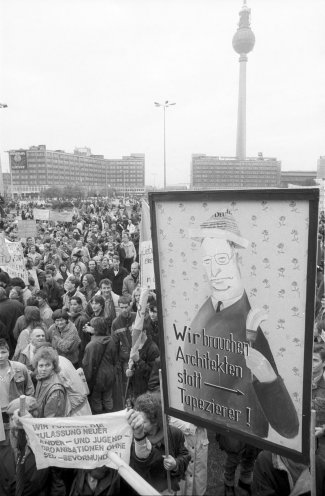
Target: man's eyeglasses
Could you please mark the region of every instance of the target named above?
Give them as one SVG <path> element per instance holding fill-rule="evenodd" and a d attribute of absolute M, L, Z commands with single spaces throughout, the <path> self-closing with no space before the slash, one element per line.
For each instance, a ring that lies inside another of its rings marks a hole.
<path fill-rule="evenodd" d="M 211 264 L 213 259 L 217 265 L 227 265 L 233 257 L 234 253 L 232 252 L 230 255 L 226 253 L 222 253 L 214 255 L 213 257 L 209 257 L 209 256 L 203 258 L 203 264 L 205 265 L 209 265 Z"/>

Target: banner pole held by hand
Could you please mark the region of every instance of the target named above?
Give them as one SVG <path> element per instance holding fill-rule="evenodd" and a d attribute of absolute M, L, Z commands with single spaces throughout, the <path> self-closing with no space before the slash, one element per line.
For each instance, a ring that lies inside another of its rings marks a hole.
<path fill-rule="evenodd" d="M 162 384 L 162 372 L 160 368 L 159 370 L 159 379 L 161 395 L 162 418 L 163 422 L 164 443 L 165 447 L 165 456 L 167 457 L 169 454 L 169 444 L 168 435 L 167 422 L 167 418 L 165 414 L 164 407 L 163 385 Z M 169 494 L 174 494 L 172 493 L 171 480 L 170 471 L 167 470 L 167 482 L 168 490 Z"/>
<path fill-rule="evenodd" d="M 24 395 L 20 395 L 20 403 L 19 412 L 19 416 L 24 416 L 26 413 L 26 396 Z"/>
<path fill-rule="evenodd" d="M 311 484 L 311 496 L 316 496 L 316 462 L 315 458 L 316 446 L 315 440 L 316 441 L 315 437 L 316 417 L 316 411 L 312 409 L 311 411 L 310 442 L 310 462 Z"/>

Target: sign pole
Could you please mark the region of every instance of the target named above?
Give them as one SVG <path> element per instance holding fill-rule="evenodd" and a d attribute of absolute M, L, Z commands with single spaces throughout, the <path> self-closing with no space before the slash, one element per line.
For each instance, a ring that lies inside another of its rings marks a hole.
<path fill-rule="evenodd" d="M 0 441 L 4 441 L 6 439 L 4 427 L 3 423 L 2 414 L 0 416 Z"/>
<path fill-rule="evenodd" d="M 169 442 L 168 438 L 167 419 L 164 409 L 164 401 L 162 383 L 162 372 L 160 368 L 159 371 L 159 379 L 161 395 L 162 416 L 163 424 L 164 439 L 165 449 L 165 457 L 169 456 Z M 173 495 L 172 491 L 171 482 L 170 471 L 167 471 L 167 481 L 168 493 Z"/>
<path fill-rule="evenodd" d="M 311 414 L 311 421 L 310 444 L 310 462 L 311 484 L 311 496 L 316 496 L 316 461 L 315 457 L 316 447 L 315 429 L 316 425 L 316 411 L 312 409 Z"/>

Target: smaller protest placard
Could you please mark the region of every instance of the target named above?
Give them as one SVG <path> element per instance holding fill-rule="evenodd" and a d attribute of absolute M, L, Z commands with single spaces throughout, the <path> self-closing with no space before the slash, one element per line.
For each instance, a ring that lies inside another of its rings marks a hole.
<path fill-rule="evenodd" d="M 40 220 L 44 220 L 48 221 L 50 216 L 50 210 L 48 209 L 41 209 L 35 208 L 34 207 L 33 212 L 34 219 Z"/>
<path fill-rule="evenodd" d="M 114 452 L 124 461 L 129 464 L 132 439 L 132 429 L 127 421 L 125 410 L 108 414 L 67 418 L 44 418 L 40 419 L 24 417 L 20 419 L 28 437 L 30 446 L 35 456 L 37 470 L 52 466 L 64 468 L 89 469 L 104 466 L 117 468 L 109 457 L 109 452 Z"/>
<path fill-rule="evenodd" d="M 75 213 L 71 210 L 72 211 L 62 210 L 63 211 L 50 210 L 50 214 L 49 218 L 51 221 L 64 222 L 72 222 L 72 218 L 74 214 Z"/>
<path fill-rule="evenodd" d="M 151 289 L 155 289 L 155 285 L 154 266 L 153 261 L 152 240 L 147 240 L 149 241 L 144 241 L 140 243 L 140 259 L 141 281 L 141 285 L 146 288 Z"/>
<path fill-rule="evenodd" d="M 8 273 L 11 278 L 18 277 L 22 278 L 25 283 L 28 284 L 28 272 L 25 267 L 25 263 L 22 245 L 20 242 L 11 242 L 5 239 L 5 243 L 9 253 L 10 258 L 8 263 L 2 265 L 2 269 Z"/>
<path fill-rule="evenodd" d="M 18 229 L 18 235 L 20 238 L 35 237 L 37 236 L 37 227 L 36 220 L 18 220 L 18 225 L 17 223 Z"/>

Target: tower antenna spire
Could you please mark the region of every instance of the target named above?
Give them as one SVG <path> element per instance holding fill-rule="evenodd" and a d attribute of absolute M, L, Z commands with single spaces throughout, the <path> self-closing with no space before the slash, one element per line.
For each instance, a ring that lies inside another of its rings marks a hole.
<path fill-rule="evenodd" d="M 236 157 L 241 160 L 245 160 L 246 156 L 246 65 L 248 60 L 247 55 L 254 48 L 255 42 L 255 36 L 250 27 L 250 9 L 247 7 L 246 0 L 243 0 L 244 2 L 239 14 L 239 19 L 238 28 L 233 38 L 232 43 L 234 49 L 239 55 L 239 62 L 240 66 L 239 75 L 238 113 L 237 116 L 237 132 Z"/>

